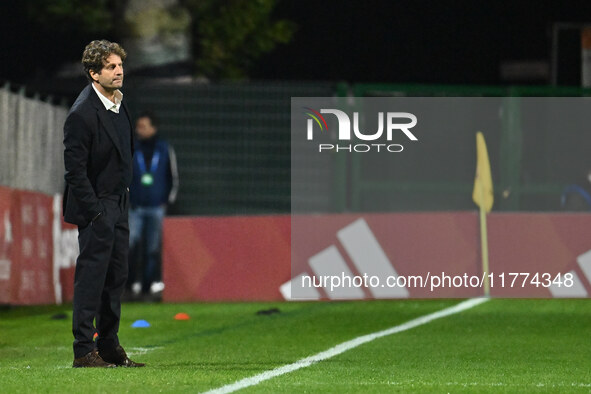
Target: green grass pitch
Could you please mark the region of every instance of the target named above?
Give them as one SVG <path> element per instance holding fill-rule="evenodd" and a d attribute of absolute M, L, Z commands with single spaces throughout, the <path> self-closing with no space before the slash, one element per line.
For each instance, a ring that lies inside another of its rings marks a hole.
<path fill-rule="evenodd" d="M 133 360 L 147 363 L 147 367 L 138 369 L 71 369 L 72 358 L 71 315 L 70 306 L 24 307 L 0 310 L 0 393 L 56 392 L 120 392 L 143 393 L 150 392 L 191 393 L 211 390 L 305 358 L 362 335 L 373 333 L 457 304 L 458 300 L 407 300 L 401 301 L 258 303 L 160 304 L 124 304 L 119 338 Z M 246 388 L 240 392 L 288 393 L 409 392 L 591 392 L 591 302 L 587 300 L 541 300 L 493 299 L 468 310 L 430 322 L 403 332 L 380 338 L 308 367 L 270 379 Z M 152 324 L 147 328 L 132 328 L 131 323 L 143 318 Z M 191 320 L 177 321 L 172 318 L 179 312 L 189 313 Z M 280 313 L 259 316 L 256 311 L 278 308 Z M 50 316 L 66 311 L 68 319 L 52 320 Z"/>

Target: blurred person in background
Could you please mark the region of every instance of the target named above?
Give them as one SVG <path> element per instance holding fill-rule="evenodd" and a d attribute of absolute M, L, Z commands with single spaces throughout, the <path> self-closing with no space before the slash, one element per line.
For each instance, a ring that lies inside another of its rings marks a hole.
<path fill-rule="evenodd" d="M 165 285 L 161 282 L 161 257 L 162 223 L 168 205 L 175 202 L 179 185 L 176 158 L 172 146 L 158 136 L 158 121 L 154 113 L 150 111 L 144 111 L 138 118 L 136 122 L 136 134 L 135 155 L 133 163 L 133 178 L 130 189 L 130 199 L 131 203 L 130 214 L 130 272 L 127 287 L 132 299 L 139 298 L 143 300 L 158 300 Z M 138 280 L 138 256 L 143 256 L 142 265 L 141 285 Z"/>
<path fill-rule="evenodd" d="M 584 211 L 591 211 L 591 169 L 586 174 L 585 179 L 580 179 L 580 182 L 567 185 L 563 190 L 560 201 L 562 210 L 571 212 Z"/>
<path fill-rule="evenodd" d="M 74 358 L 73 367 L 141 367 L 145 365 L 131 361 L 119 343 L 118 334 L 121 310 L 121 299 L 128 273 L 129 228 L 128 223 L 129 188 L 132 178 L 133 143 L 131 118 L 120 89 L 123 85 L 123 63 L 127 54 L 119 44 L 103 40 L 95 40 L 88 44 L 83 52 L 82 63 L 86 75 L 90 82 L 82 91 L 69 111 L 64 126 L 64 156 L 66 188 L 63 201 L 64 221 L 78 226 L 79 255 L 76 262 L 74 286 L 72 329 L 75 340 L 73 344 Z M 96 347 L 93 341 L 94 332 L 98 332 Z"/>

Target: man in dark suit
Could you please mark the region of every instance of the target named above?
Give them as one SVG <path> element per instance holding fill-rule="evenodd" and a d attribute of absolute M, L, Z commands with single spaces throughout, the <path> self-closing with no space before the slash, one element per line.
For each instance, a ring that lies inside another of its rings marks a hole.
<path fill-rule="evenodd" d="M 82 91 L 70 110 L 64 125 L 64 153 L 66 190 L 64 194 L 63 207 L 65 221 L 78 226 L 80 253 L 76 263 L 73 306 L 74 367 L 112 367 L 116 366 L 137 367 L 145 365 L 131 361 L 119 343 L 118 334 L 121 306 L 120 299 L 126 282 L 128 269 L 129 228 L 128 223 L 129 187 L 132 177 L 132 157 L 133 147 L 131 118 L 120 89 L 123 84 L 123 62 L 127 54 L 119 44 L 103 40 L 96 40 L 87 45 L 83 54 L 82 63 L 90 84 Z M 93 341 L 95 317 L 98 335 L 96 346 Z"/>

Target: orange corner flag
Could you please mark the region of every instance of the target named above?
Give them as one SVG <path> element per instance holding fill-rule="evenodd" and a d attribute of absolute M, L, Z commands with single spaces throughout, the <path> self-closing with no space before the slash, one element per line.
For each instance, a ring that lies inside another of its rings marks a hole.
<path fill-rule="evenodd" d="M 488 153 L 484 137 L 482 132 L 477 132 L 476 137 L 477 160 L 476 173 L 472 197 L 475 204 L 484 209 L 487 213 L 491 211 L 494 201 L 493 186 Z"/>

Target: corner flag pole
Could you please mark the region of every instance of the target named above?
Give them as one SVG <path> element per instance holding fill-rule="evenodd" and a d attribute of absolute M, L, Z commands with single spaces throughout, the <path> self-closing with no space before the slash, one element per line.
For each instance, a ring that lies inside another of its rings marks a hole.
<path fill-rule="evenodd" d="M 479 210 L 480 212 L 480 223 L 481 245 L 481 251 L 482 269 L 484 277 L 484 297 L 489 297 L 490 296 L 489 269 L 488 243 L 486 209 L 484 208 L 484 204 L 480 204 Z M 484 199 L 484 187 L 481 183 L 480 190 L 480 194 L 482 199 Z"/>
<path fill-rule="evenodd" d="M 486 214 L 491 211 L 494 201 L 494 197 L 492 179 L 488 154 L 483 134 L 480 131 L 476 133 L 477 160 L 476 173 L 472 198 L 474 202 L 479 206 L 480 218 L 481 250 L 484 295 L 487 297 L 490 296 L 489 269 L 488 242 Z"/>

